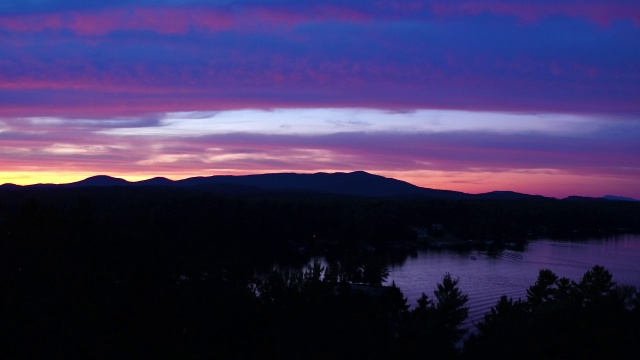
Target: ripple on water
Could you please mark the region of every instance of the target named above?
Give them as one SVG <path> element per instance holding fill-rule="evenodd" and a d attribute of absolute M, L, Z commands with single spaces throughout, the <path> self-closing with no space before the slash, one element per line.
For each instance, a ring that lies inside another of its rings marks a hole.
<path fill-rule="evenodd" d="M 412 307 L 417 305 L 417 300 L 423 292 L 433 298 L 433 291 L 448 271 L 455 278 L 460 278 L 459 286 L 463 293 L 469 296 L 469 317 L 466 326 L 478 321 L 496 304 L 502 295 L 515 299 L 526 297 L 527 288 L 535 283 L 539 270 L 547 268 L 559 275 L 579 282 L 585 272 L 597 264 L 603 266 L 614 274 L 614 281 L 640 287 L 640 235 L 627 235 L 603 240 L 592 239 L 579 242 L 568 242 L 552 240 L 540 240 L 530 242 L 523 251 L 507 250 L 496 252 L 473 251 L 465 254 L 445 251 L 422 251 L 414 258 L 410 258 L 401 266 L 391 267 L 387 285 L 394 281 L 408 299 L 408 304 Z"/>

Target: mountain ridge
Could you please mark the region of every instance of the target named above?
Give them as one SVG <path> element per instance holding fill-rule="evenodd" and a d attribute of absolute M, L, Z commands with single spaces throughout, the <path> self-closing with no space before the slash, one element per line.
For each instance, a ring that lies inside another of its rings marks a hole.
<path fill-rule="evenodd" d="M 602 198 L 604 199 L 614 201 L 633 201 L 635 202 L 640 201 L 640 200 L 635 199 L 633 198 L 620 196 L 610 195 L 606 195 Z"/>
<path fill-rule="evenodd" d="M 144 180 L 131 182 L 121 178 L 104 175 L 95 175 L 79 181 L 65 184 L 40 184 L 21 186 L 10 184 L 0 185 L 2 189 L 25 187 L 49 187 L 58 188 L 133 186 L 139 187 L 152 186 L 164 186 L 178 188 L 207 188 L 220 191 L 225 190 L 239 192 L 269 191 L 310 192 L 352 196 L 371 197 L 396 197 L 417 196 L 441 199 L 514 200 L 537 198 L 545 198 L 544 196 L 527 194 L 510 191 L 493 191 L 485 193 L 473 194 L 450 190 L 444 190 L 422 187 L 397 179 L 369 173 L 364 171 L 328 173 L 324 172 L 310 173 L 295 173 L 291 172 L 244 175 L 217 175 L 192 177 L 174 181 L 164 177 L 156 177 Z M 614 201 L 638 201 L 634 199 L 624 197 L 608 195 L 601 198 L 592 198 Z"/>

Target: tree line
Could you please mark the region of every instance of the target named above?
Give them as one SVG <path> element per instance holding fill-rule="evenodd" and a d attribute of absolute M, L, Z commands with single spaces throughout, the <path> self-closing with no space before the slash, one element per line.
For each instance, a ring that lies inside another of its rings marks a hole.
<path fill-rule="evenodd" d="M 637 289 L 614 285 L 605 271 L 596 269 L 577 284 L 545 272 L 523 300 L 502 299 L 461 346 L 464 338 L 459 319 L 466 319 L 465 300 L 453 276 L 444 277 L 435 294 L 424 296 L 410 308 L 399 289 L 381 287 L 391 252 L 390 242 L 411 241 L 407 229 L 413 225 L 439 223 L 463 237 L 522 234 L 540 224 L 548 230 L 580 226 L 632 227 L 638 216 L 637 205 L 613 202 L 591 203 L 553 201 L 525 202 L 442 201 L 419 199 L 377 199 L 306 195 L 241 196 L 177 189 L 29 189 L 0 192 L 0 303 L 1 323 L 0 350 L 5 358 L 130 358 L 134 357 L 217 358 L 272 356 L 283 358 L 315 357 L 416 358 L 429 355 L 444 358 L 476 358 L 487 355 L 507 357 L 561 358 L 570 353 L 592 356 L 635 350 L 638 333 Z M 310 257 L 300 249 L 322 248 L 330 264 L 325 268 L 315 266 L 302 273 L 275 272 L 263 278 L 274 263 L 304 264 Z"/>
<path fill-rule="evenodd" d="M 637 288 L 615 284 L 611 272 L 600 266 L 595 266 L 578 282 L 559 277 L 549 270 L 541 270 L 535 283 L 528 288 L 526 298 L 514 300 L 503 296 L 475 326 L 475 330 L 462 327 L 468 315 L 468 297 L 458 288 L 458 279 L 446 272 L 431 296 L 423 293 L 412 309 L 397 286 L 380 286 L 376 279 L 371 283 L 359 282 L 340 265 L 322 266 L 315 262 L 302 272 L 274 270 L 264 277 L 239 278 L 225 271 L 216 274 L 202 273 L 195 276 L 184 275 L 165 279 L 150 273 L 118 282 L 99 282 L 104 279 L 76 277 L 81 283 L 56 289 L 55 275 L 26 283 L 18 277 L 12 287 L 3 284 L 2 350 L 7 358 L 219 358 L 313 358 L 412 359 L 427 358 L 450 359 L 498 359 L 635 358 L 640 348 L 640 303 Z"/>

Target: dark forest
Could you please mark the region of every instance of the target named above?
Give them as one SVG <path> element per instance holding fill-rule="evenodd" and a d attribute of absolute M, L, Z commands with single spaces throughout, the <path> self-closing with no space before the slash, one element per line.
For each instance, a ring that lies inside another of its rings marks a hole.
<path fill-rule="evenodd" d="M 412 228 L 440 224 L 442 232 L 433 234 L 462 247 L 476 246 L 474 241 L 491 239 L 497 247 L 503 242 L 524 242 L 540 237 L 568 237 L 595 236 L 640 230 L 640 203 L 577 198 L 567 199 L 532 198 L 503 200 L 408 198 L 377 198 L 280 191 L 244 193 L 223 188 L 191 189 L 160 187 L 111 187 L 65 188 L 0 188 L 2 351 L 6 358 L 254 358 L 266 356 L 280 358 L 508 358 L 629 358 L 639 350 L 640 312 L 636 288 L 613 283 L 609 270 L 596 266 L 575 283 L 541 268 L 536 284 L 530 284 L 526 300 L 501 299 L 469 335 L 461 326 L 466 317 L 467 296 L 459 291 L 455 274 L 445 274 L 435 293 L 423 295 L 417 304 L 408 304 L 399 288 L 383 286 L 389 261 L 428 243 L 419 243 Z M 291 272 L 272 270 L 275 263 L 292 265 L 303 270 Z M 306 267 L 312 254 L 324 256 L 330 265 L 314 264 Z"/>

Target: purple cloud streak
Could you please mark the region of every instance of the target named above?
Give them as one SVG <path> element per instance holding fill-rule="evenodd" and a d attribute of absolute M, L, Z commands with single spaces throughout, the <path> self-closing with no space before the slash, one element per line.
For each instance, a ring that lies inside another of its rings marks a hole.
<path fill-rule="evenodd" d="M 231 1 L 221 5 L 195 0 L 138 1 L 133 8 L 123 1 L 40 1 L 37 6 L 14 1 L 0 7 L 0 171 L 15 171 L 27 168 L 111 169 L 121 173 L 206 173 L 221 169 L 255 171 L 335 169 L 352 170 L 468 172 L 559 171 L 581 176 L 625 178 L 628 183 L 640 177 L 640 150 L 637 144 L 640 90 L 640 4 L 634 1 L 435 1 L 273 1 Z M 164 112 L 279 108 L 363 108 L 408 111 L 415 109 L 442 109 L 528 113 L 597 115 L 611 124 L 599 133 L 576 136 L 552 133 L 500 133 L 474 130 L 437 133 L 375 132 L 285 135 L 261 133 L 232 133 L 192 137 L 109 136 L 99 130 L 160 126 Z M 640 197 L 630 185 L 626 195 Z M 37 117 L 52 118 L 53 122 L 32 120 Z"/>

